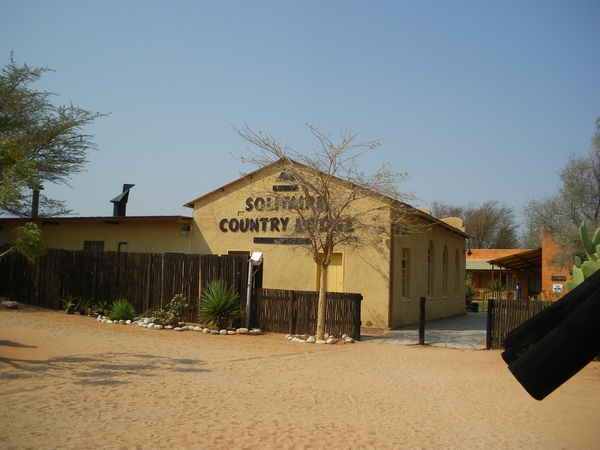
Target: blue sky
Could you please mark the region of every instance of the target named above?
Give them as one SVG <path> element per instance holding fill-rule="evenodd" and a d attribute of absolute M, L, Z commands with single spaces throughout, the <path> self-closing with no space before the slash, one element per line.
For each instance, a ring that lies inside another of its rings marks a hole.
<path fill-rule="evenodd" d="M 382 139 L 382 145 L 358 164 L 368 174 L 385 162 L 411 176 L 398 189 L 416 194 L 415 205 L 424 206 L 435 200 L 457 204 L 497 199 L 519 211 L 526 200 L 556 192 L 559 171 L 566 163 L 570 152 L 582 155 L 588 151 L 600 110 L 600 3 L 596 1 L 344 1 L 58 1 L 0 0 L 0 65 L 6 65 L 13 50 L 16 62 L 52 68 L 34 87 L 59 94 L 57 103 L 72 103 L 85 109 L 111 114 L 86 128 L 100 148 L 90 153 L 86 172 L 72 177 L 70 187 L 46 185 L 45 195 L 64 201 L 79 216 L 112 215 L 111 199 L 119 194 L 124 183 L 136 184 L 129 197 L 127 215 L 189 215 L 192 211 L 182 205 L 255 169 L 235 159 L 246 154 L 247 145 L 232 130 L 244 124 L 288 142 L 295 149 L 308 152 L 316 145 L 305 123 L 335 134 L 349 127 L 367 140 Z"/>

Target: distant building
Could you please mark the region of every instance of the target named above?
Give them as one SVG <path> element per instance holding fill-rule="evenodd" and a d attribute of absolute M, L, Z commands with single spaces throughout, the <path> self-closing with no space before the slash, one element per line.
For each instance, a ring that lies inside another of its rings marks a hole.
<path fill-rule="evenodd" d="M 493 279 L 498 279 L 504 288 L 503 297 L 514 298 L 515 287 L 517 282 L 521 285 L 521 298 L 526 299 L 531 297 L 556 300 L 566 293 L 565 282 L 572 279 L 570 267 L 560 267 L 552 263 L 552 259 L 559 251 L 547 231 L 542 233 L 542 247 L 537 249 L 471 249 L 467 252 L 466 263 L 466 269 L 472 273 L 472 283 L 481 295 L 490 289 L 489 285 Z"/>

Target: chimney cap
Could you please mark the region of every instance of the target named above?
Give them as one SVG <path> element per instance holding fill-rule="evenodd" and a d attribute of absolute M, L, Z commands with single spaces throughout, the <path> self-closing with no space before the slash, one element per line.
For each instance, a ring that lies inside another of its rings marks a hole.
<path fill-rule="evenodd" d="M 110 202 L 114 203 L 113 216 L 116 217 L 124 217 L 126 214 L 126 206 L 128 199 L 130 189 L 136 185 L 133 184 L 123 184 L 123 192 L 119 195 L 110 201 Z"/>

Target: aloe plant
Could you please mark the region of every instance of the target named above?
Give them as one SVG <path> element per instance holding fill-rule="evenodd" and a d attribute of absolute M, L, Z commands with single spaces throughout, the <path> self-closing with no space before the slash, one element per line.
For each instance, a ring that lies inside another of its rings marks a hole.
<path fill-rule="evenodd" d="M 587 261 L 582 261 L 579 256 L 575 256 L 575 263 L 573 267 L 573 281 L 566 281 L 566 288 L 571 291 L 589 277 L 595 272 L 600 269 L 600 228 L 597 229 L 591 241 L 589 238 L 585 222 L 582 222 L 580 229 L 580 235 L 587 257 Z"/>

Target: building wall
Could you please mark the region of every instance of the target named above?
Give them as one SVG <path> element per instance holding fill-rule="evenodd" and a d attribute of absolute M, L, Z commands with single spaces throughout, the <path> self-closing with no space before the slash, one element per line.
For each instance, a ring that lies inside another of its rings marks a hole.
<path fill-rule="evenodd" d="M 281 238 L 290 235 L 295 225 L 295 216 L 292 211 L 284 209 L 256 210 L 267 197 L 273 196 L 272 187 L 279 172 L 264 171 L 254 175 L 252 179 L 244 179 L 200 199 L 194 203 L 194 221 L 192 245 L 192 253 L 205 253 L 226 254 L 232 251 L 263 252 L 263 288 L 304 290 L 313 291 L 318 289 L 318 265 L 313 261 L 311 248 L 306 245 L 289 245 L 277 243 L 255 243 L 254 238 Z M 342 268 L 342 291 L 363 294 L 362 311 L 363 324 L 369 322 L 373 326 L 388 327 L 389 281 L 389 239 L 372 239 L 372 244 L 356 250 L 341 246 L 334 251 L 341 254 Z M 231 231 L 237 227 L 236 223 L 245 220 L 261 221 L 258 230 Z M 384 223 L 390 223 L 388 218 Z"/>
<path fill-rule="evenodd" d="M 182 224 L 174 220 L 170 221 L 121 221 L 111 218 L 106 221 L 119 222 L 118 224 L 105 223 L 99 220 L 87 221 L 57 222 L 57 225 L 48 224 L 44 225 L 42 220 L 35 220 L 42 232 L 43 240 L 47 248 L 58 248 L 70 250 L 84 250 L 84 241 L 104 241 L 104 251 L 142 252 L 147 253 L 160 253 L 169 252 L 188 253 L 190 242 L 190 233 L 181 233 Z M 4 220 L 0 234 L 0 243 L 5 244 L 13 243 L 15 238 L 14 229 L 31 220 L 12 219 L 8 222 Z M 122 244 L 119 249 L 119 243 L 128 243 Z"/>
<path fill-rule="evenodd" d="M 559 251 L 549 232 L 543 230 L 542 237 L 542 246 L 543 250 L 542 257 L 542 271 L 541 275 L 542 279 L 542 293 L 549 299 L 557 299 L 563 296 L 567 291 L 565 286 L 566 280 L 572 280 L 571 269 L 573 268 L 569 266 L 562 267 L 551 262 L 552 260 Z M 554 285 L 558 285 L 562 287 L 562 294 L 554 294 Z"/>
<path fill-rule="evenodd" d="M 421 296 L 426 298 L 426 318 L 443 317 L 465 313 L 465 237 L 441 227 L 431 227 L 429 231 L 396 237 L 394 241 L 394 253 L 393 276 L 394 282 L 392 300 L 391 327 L 395 327 L 418 322 L 420 313 L 419 304 Z M 402 296 L 402 249 L 408 249 L 410 256 L 410 261 L 408 269 L 409 287 L 408 296 Z M 433 250 L 433 292 L 428 295 L 428 281 L 427 277 L 428 251 L 431 242 Z M 443 293 L 443 257 L 444 247 L 447 247 L 447 290 Z"/>
<path fill-rule="evenodd" d="M 429 231 L 419 232 L 403 238 L 395 238 L 394 246 L 386 233 L 366 237 L 368 245 L 355 249 L 339 246 L 335 251 L 341 254 L 343 280 L 341 285 L 344 292 L 354 292 L 363 294 L 362 311 L 362 325 L 377 327 L 393 327 L 416 322 L 419 318 L 419 297 L 426 294 L 426 265 L 428 244 L 432 241 L 436 250 L 435 261 L 435 293 L 428 298 L 426 312 L 428 318 L 440 317 L 464 313 L 465 237 L 439 226 L 432 226 Z M 214 192 L 194 202 L 194 220 L 192 252 L 225 254 L 232 251 L 263 252 L 263 288 L 318 290 L 318 267 L 312 258 L 311 248 L 306 245 L 293 245 L 256 243 L 253 238 L 275 238 L 289 236 L 295 224 L 295 212 L 274 208 L 257 211 L 255 205 L 269 204 L 267 197 L 274 196 L 272 188 L 279 173 L 264 171 Z M 399 283 L 399 255 L 403 247 L 410 249 L 411 257 L 410 277 L 411 293 L 410 298 L 402 298 Z M 442 296 L 442 254 L 445 245 L 448 250 L 448 293 Z M 252 231 L 241 231 L 240 221 L 264 219 L 265 227 Z M 394 251 L 393 278 L 394 287 L 390 295 L 390 255 Z M 381 200 L 371 198 L 363 201 L 369 204 L 368 208 L 385 205 Z M 389 212 L 381 212 L 378 222 L 389 226 Z M 273 218 L 279 229 L 270 225 Z M 284 232 L 282 223 L 287 224 Z M 393 310 L 390 315 L 390 302 Z M 458 267 L 454 266 L 458 258 Z"/>

